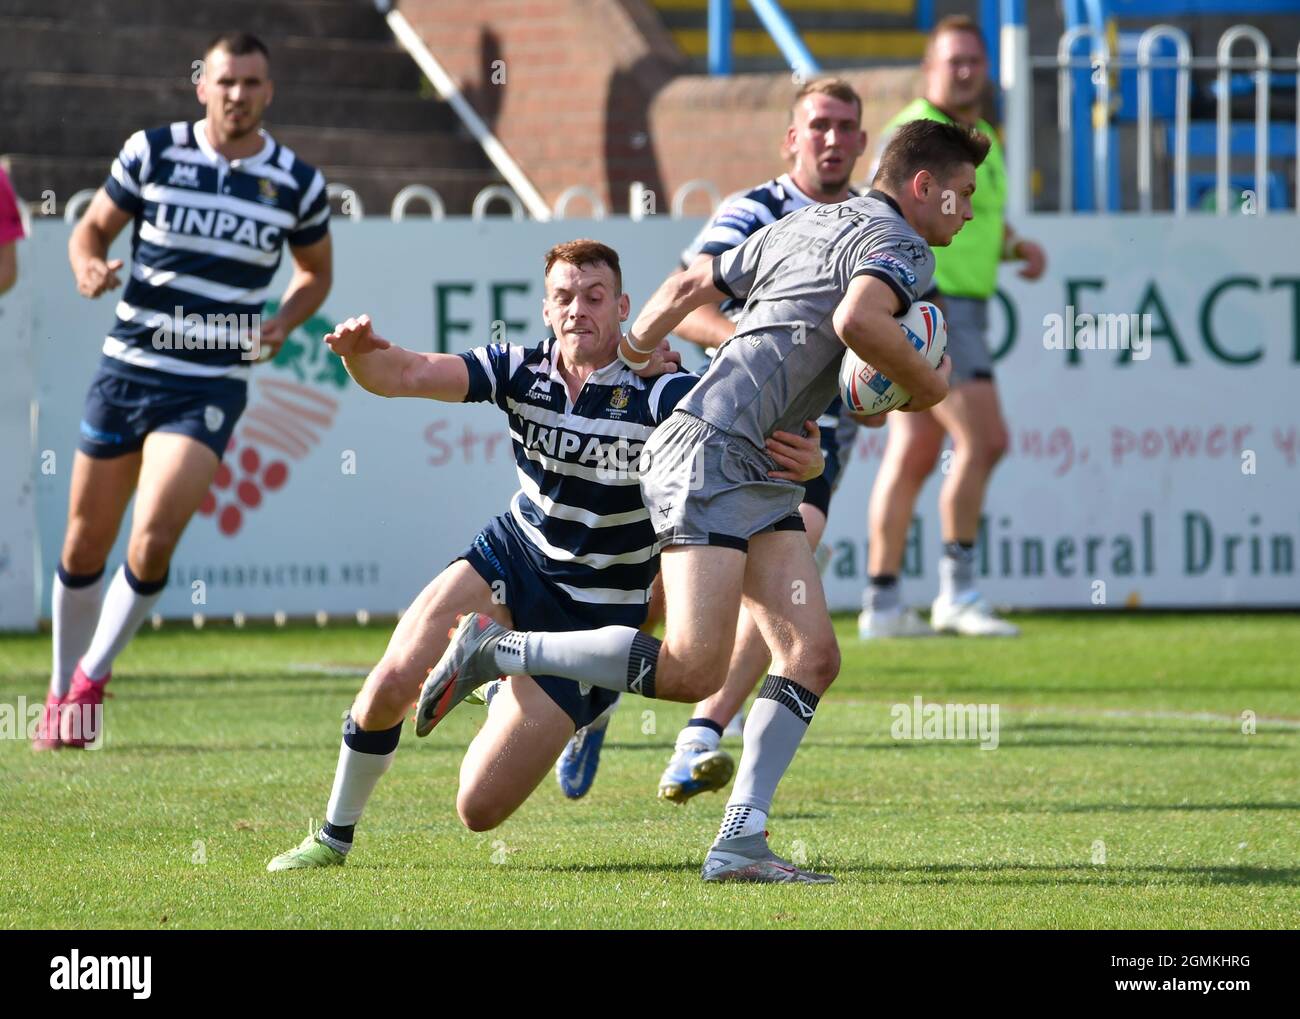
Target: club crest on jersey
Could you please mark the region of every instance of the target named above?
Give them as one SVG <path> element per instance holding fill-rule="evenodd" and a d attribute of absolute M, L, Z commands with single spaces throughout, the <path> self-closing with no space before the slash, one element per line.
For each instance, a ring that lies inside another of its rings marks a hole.
<path fill-rule="evenodd" d="M 178 163 L 172 166 L 172 172 L 168 182 L 168 186 L 178 186 L 194 188 L 199 187 L 199 168 L 193 165 Z"/>
<path fill-rule="evenodd" d="M 259 189 L 258 200 L 270 204 L 276 204 L 278 201 L 278 189 L 274 182 L 266 178 L 261 178 L 259 181 Z"/>
<path fill-rule="evenodd" d="M 628 407 L 630 392 L 628 388 L 623 386 L 614 387 L 610 398 L 609 405 L 613 410 L 622 410 Z"/>
<path fill-rule="evenodd" d="M 207 405 L 204 409 L 204 421 L 205 425 L 210 432 L 216 432 L 221 426 L 224 421 L 225 414 L 221 407 L 213 405 Z"/>

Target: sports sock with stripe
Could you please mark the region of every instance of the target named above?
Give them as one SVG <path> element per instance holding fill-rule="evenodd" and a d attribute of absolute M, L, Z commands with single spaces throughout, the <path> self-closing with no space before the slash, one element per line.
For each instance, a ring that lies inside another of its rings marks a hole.
<path fill-rule="evenodd" d="M 320 840 L 337 851 L 345 853 L 351 848 L 355 827 L 379 780 L 392 764 L 400 738 L 402 722 L 389 729 L 373 731 L 360 730 L 349 714 L 345 722 L 334 783 L 326 811 L 326 822 L 319 836 Z"/>
<path fill-rule="evenodd" d="M 81 660 L 81 666 L 87 677 L 96 681 L 103 679 L 110 671 L 114 660 L 128 644 L 159 599 L 167 583 L 168 573 L 158 580 L 144 581 L 135 576 L 125 562 L 114 576 L 108 588 L 95 630 L 88 649 Z"/>
<path fill-rule="evenodd" d="M 796 682 L 777 675 L 768 675 L 748 714 L 744 729 L 744 748 L 719 838 L 752 834 L 762 830 L 778 784 L 792 762 L 819 702 L 819 697 Z M 752 813 L 746 814 L 739 808 L 749 808 Z"/>
<path fill-rule="evenodd" d="M 77 662 L 88 650 L 100 613 L 104 590 L 103 569 L 91 574 L 73 575 L 59 563 L 52 586 L 52 620 L 53 658 L 49 692 L 58 698 L 67 697 Z"/>
<path fill-rule="evenodd" d="M 647 697 L 655 697 L 655 670 L 661 642 L 629 626 L 607 626 L 589 631 L 561 632 L 512 632 L 501 638 L 494 649 L 495 665 L 505 675 L 556 675 L 617 692 L 632 692 Z"/>
<path fill-rule="evenodd" d="M 939 563 L 939 597 L 949 601 L 955 601 L 974 589 L 974 543 L 968 542 L 951 541 L 944 543 L 942 556 Z"/>

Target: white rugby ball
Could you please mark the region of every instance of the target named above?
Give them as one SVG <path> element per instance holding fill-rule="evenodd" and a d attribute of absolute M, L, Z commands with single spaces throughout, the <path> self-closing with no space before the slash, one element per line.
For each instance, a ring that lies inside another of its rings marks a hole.
<path fill-rule="evenodd" d="M 855 413 L 870 415 L 892 410 L 910 400 L 910 394 L 851 351 L 846 349 L 842 362 L 839 378 L 840 395 L 846 408 Z M 945 319 L 937 306 L 929 302 L 919 301 L 913 303 L 907 313 L 896 320 L 905 336 L 932 367 L 936 367 L 947 349 L 947 328 Z"/>

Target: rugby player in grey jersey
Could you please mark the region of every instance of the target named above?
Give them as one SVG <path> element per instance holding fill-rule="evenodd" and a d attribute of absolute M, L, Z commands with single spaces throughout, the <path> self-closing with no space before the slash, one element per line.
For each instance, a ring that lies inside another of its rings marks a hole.
<path fill-rule="evenodd" d="M 976 169 L 988 150 L 988 140 L 964 127 L 919 120 L 899 128 L 883 156 L 873 189 L 866 197 L 803 209 L 754 233 L 745 243 L 667 280 L 649 301 L 619 349 L 628 365 L 647 374 L 660 370 L 664 340 L 692 309 L 729 297 L 746 301 L 735 331 L 703 379 L 646 443 L 639 484 L 660 544 L 667 617 L 664 641 L 620 625 L 570 633 L 509 631 L 484 615 L 466 615 L 422 690 L 416 718 L 431 704 L 450 705 L 496 675 L 544 672 L 603 688 L 695 703 L 716 691 L 726 672 L 743 597 L 773 655 L 772 668 L 745 723 L 743 757 L 720 830 L 701 871 L 704 880 L 830 881 L 773 855 L 765 842 L 766 813 L 820 700 L 839 671 L 839 654 L 818 571 L 798 513 L 803 486 L 771 478 L 764 440 L 776 430 L 798 431 L 835 397 L 839 367 L 846 345 L 912 394 L 906 410 L 925 411 L 947 395 L 947 363 L 934 370 L 904 337 L 894 320 L 930 287 L 935 260 L 929 245 L 947 245 L 970 216 Z"/>

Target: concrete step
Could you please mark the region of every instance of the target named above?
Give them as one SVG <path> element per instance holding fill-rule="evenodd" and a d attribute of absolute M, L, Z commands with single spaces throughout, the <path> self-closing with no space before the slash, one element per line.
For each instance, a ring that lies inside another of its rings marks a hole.
<path fill-rule="evenodd" d="M 60 24 L 45 20 L 0 16 L 0 67 L 10 71 L 38 71 L 91 74 L 116 74 L 126 65 L 185 83 L 192 81 L 193 61 L 198 60 L 212 33 L 161 26 L 127 26 L 108 30 L 91 26 Z M 416 91 L 420 80 L 419 70 L 393 40 L 328 39 L 283 35 L 277 40 L 273 55 L 273 73 L 277 82 L 350 87 L 368 87 Z"/>
<path fill-rule="evenodd" d="M 349 165 L 458 167 L 480 165 L 484 157 L 473 139 L 444 131 L 390 132 L 356 128 L 287 125 L 268 119 L 266 126 L 274 137 L 314 165 L 328 160 Z M 2 140 L 6 151 L 55 153 L 68 157 L 100 157 L 105 173 L 112 156 L 135 130 L 168 122 L 118 118 L 90 121 L 72 114 L 61 120 L 49 121 L 26 117 L 6 123 Z M 188 115 L 200 117 L 201 109 Z"/>
<path fill-rule="evenodd" d="M 124 27 L 162 27 L 199 30 L 211 35 L 236 28 L 260 36 L 275 55 L 279 39 L 290 35 L 379 40 L 389 36 L 383 19 L 366 0 L 203 0 L 197 3 L 178 3 L 174 0 L 4 0 L 4 14 L 10 17 L 40 19 L 67 25 L 98 26 L 112 31 Z"/>
<path fill-rule="evenodd" d="M 926 34 L 913 30 L 847 31 L 818 31 L 802 31 L 801 38 L 822 67 L 870 66 L 893 62 L 916 62 L 923 54 Z M 733 55 L 736 61 L 778 57 L 780 53 L 775 43 L 765 30 L 736 30 L 733 35 Z M 673 30 L 671 34 L 684 53 L 693 60 L 706 57 L 708 49 L 708 29 L 685 28 Z M 774 68 L 779 70 L 787 66 L 781 60 Z"/>
<path fill-rule="evenodd" d="M 26 116 L 45 116 L 42 111 L 59 110 L 66 119 L 84 119 L 85 111 L 103 106 L 105 96 L 112 94 L 113 121 L 141 126 L 189 118 L 197 119 L 204 114 L 189 80 L 37 71 L 0 73 L 0 122 L 10 126 Z M 402 92 L 389 89 L 326 88 L 296 83 L 277 83 L 271 112 L 278 124 L 305 126 L 328 126 L 336 124 L 365 124 L 369 129 L 424 132 L 460 130 L 459 120 L 447 105 L 435 99 L 424 99 L 413 91 Z"/>
<path fill-rule="evenodd" d="M 396 192 L 408 184 L 417 183 L 432 187 L 442 195 L 449 214 L 464 215 L 469 214 L 474 196 L 485 186 L 502 181 L 490 165 L 466 168 L 433 168 L 426 166 L 384 167 L 326 164 L 320 166 L 328 181 L 352 187 L 360 199 L 367 215 L 386 215 Z M 108 172 L 103 160 L 13 153 L 5 158 L 16 191 L 21 199 L 37 210 L 47 193 L 54 199 L 54 215 L 62 215 L 66 200 L 80 190 L 98 188 Z"/>

